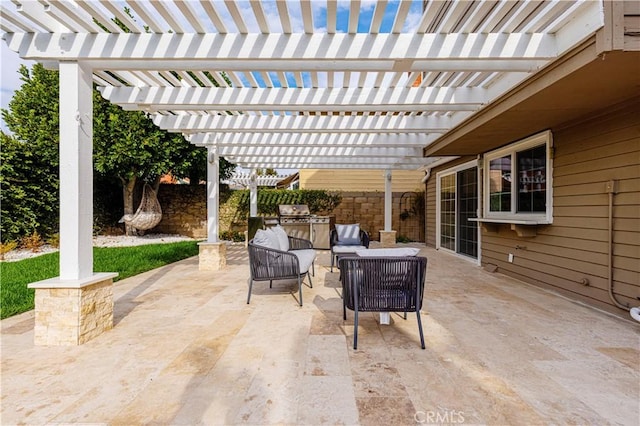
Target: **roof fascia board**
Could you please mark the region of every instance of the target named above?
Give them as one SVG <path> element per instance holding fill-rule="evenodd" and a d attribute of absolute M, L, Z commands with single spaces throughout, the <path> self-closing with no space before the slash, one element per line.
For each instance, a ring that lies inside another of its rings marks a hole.
<path fill-rule="evenodd" d="M 626 48 L 625 43 L 625 14 L 632 16 L 640 13 L 640 7 L 636 1 L 604 1 L 603 6 L 604 26 L 597 34 L 596 43 L 598 52 L 604 52 L 616 50 L 622 50 Z"/>

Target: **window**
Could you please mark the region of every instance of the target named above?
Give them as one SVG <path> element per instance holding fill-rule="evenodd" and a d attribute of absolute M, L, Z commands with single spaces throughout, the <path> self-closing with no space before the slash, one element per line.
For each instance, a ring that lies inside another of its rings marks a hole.
<path fill-rule="evenodd" d="M 535 223 L 552 223 L 552 196 L 551 192 L 552 162 L 551 156 L 552 136 L 549 130 L 484 155 L 485 182 L 484 217 L 488 219 L 503 219 L 507 221 L 525 221 Z"/>

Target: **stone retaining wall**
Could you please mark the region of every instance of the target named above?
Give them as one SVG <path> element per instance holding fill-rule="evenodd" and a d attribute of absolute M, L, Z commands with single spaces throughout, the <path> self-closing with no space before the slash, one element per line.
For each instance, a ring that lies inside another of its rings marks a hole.
<path fill-rule="evenodd" d="M 163 217 L 161 222 L 152 232 L 157 232 L 190 236 L 194 238 L 206 238 L 206 186 L 172 185 L 162 185 L 159 191 L 158 198 L 163 210 Z M 342 202 L 332 213 L 335 217 L 336 223 L 360 223 L 361 227 L 369 232 L 372 240 L 379 241 L 379 231 L 384 229 L 384 192 L 366 192 L 342 192 Z M 412 241 L 424 242 L 424 193 L 406 192 L 402 193 L 398 192 L 393 194 L 393 212 L 392 225 L 399 239 L 406 238 Z M 232 230 L 245 230 L 247 225 L 235 222 L 233 213 L 226 210 L 223 198 L 220 204 L 220 232 Z"/>
<path fill-rule="evenodd" d="M 368 231 L 372 240 L 380 241 L 379 231 L 384 230 L 384 192 L 342 192 L 342 202 L 332 213 L 336 218 L 336 223 L 359 223 L 362 229 Z M 394 192 L 392 200 L 392 229 L 397 231 L 397 238 L 407 238 L 413 241 L 424 242 L 424 215 L 423 194 Z"/>
<path fill-rule="evenodd" d="M 175 185 L 165 184 L 160 186 L 158 193 L 158 199 L 163 212 L 163 216 L 161 222 L 152 230 L 154 232 L 185 235 L 193 238 L 202 239 L 207 237 L 206 191 L 206 185 Z"/>

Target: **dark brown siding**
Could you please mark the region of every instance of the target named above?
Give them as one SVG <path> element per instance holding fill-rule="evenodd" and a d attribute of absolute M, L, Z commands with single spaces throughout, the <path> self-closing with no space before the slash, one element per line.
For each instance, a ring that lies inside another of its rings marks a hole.
<path fill-rule="evenodd" d="M 562 128 L 552 129 L 555 147 L 553 181 L 554 191 L 554 220 L 552 225 L 538 226 L 536 237 L 521 238 L 507 225 L 498 226 L 497 232 L 482 231 L 482 264 L 496 264 L 500 272 L 555 290 L 568 296 L 614 312 L 621 312 L 614 307 L 608 295 L 608 215 L 609 196 L 606 190 L 606 181 L 615 180 L 618 192 L 614 195 L 613 220 L 613 270 L 614 292 L 620 302 L 639 306 L 640 286 L 640 115 L 640 102 L 636 101 Z M 515 256 L 513 263 L 507 261 L 510 252 Z"/>

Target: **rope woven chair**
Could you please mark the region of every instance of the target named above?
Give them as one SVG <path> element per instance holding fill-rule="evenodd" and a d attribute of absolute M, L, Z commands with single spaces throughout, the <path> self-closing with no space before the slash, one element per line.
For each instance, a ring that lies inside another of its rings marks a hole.
<path fill-rule="evenodd" d="M 346 308 L 355 312 L 354 335 L 354 349 L 357 349 L 358 325 L 358 312 L 404 312 L 406 320 L 406 313 L 410 311 L 416 311 L 421 344 L 421 348 L 425 349 L 420 313 L 422 305 L 427 259 L 423 257 L 352 257 L 340 257 L 339 264 L 342 277 L 343 319 L 346 320 Z"/>
<path fill-rule="evenodd" d="M 153 228 L 158 225 L 162 218 L 162 210 L 155 192 L 149 184 L 145 184 L 143 190 L 141 202 L 135 214 L 123 216 L 122 221 L 128 225 L 138 230 L 148 230 Z"/>
<path fill-rule="evenodd" d="M 298 284 L 299 301 L 299 305 L 303 307 L 302 294 L 302 285 L 305 275 L 308 279 L 310 288 L 314 287 L 311 280 L 310 270 L 314 270 L 313 261 L 309 266 L 301 265 L 298 257 L 294 251 L 313 250 L 312 242 L 307 240 L 289 236 L 290 251 L 283 251 L 254 244 L 254 240 L 248 241 L 248 246 L 250 273 L 247 303 L 249 305 L 254 281 L 269 281 L 269 287 L 272 288 L 273 282 L 275 280 L 296 279 Z"/>
<path fill-rule="evenodd" d="M 365 230 L 360 229 L 358 234 L 359 238 L 359 244 L 348 244 L 342 243 L 339 239 L 338 231 L 335 229 L 331 229 L 330 234 L 331 263 L 330 270 L 332 273 L 333 271 L 334 264 L 337 264 L 337 259 L 342 255 L 352 255 L 358 250 L 364 248 L 369 248 L 370 240 L 369 234 Z"/>

